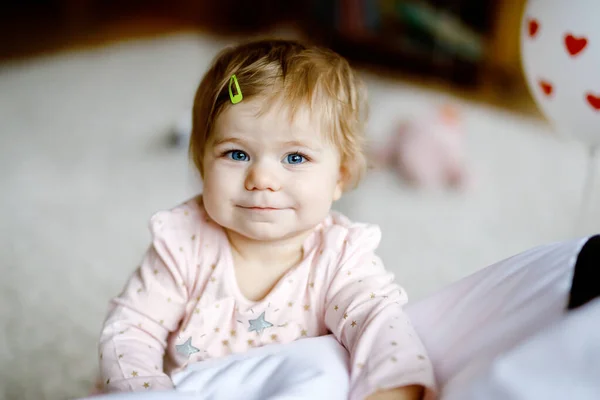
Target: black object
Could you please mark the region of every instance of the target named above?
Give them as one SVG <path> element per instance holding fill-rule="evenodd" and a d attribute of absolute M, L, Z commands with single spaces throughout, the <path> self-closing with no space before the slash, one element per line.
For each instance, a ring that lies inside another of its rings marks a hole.
<path fill-rule="evenodd" d="M 595 298 L 600 296 L 600 235 L 596 235 L 589 239 L 582 248 L 578 256 L 574 271 L 574 275 L 570 292 L 569 301 L 567 309 L 572 310 L 584 305 Z"/>

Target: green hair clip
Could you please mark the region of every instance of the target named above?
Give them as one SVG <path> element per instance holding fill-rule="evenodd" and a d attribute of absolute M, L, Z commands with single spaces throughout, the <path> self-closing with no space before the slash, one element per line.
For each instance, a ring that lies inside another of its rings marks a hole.
<path fill-rule="evenodd" d="M 243 98 L 243 97 L 237 78 L 235 74 L 231 76 L 229 83 L 229 95 L 232 103 L 235 104 L 239 103 Z M 235 84 L 235 87 L 237 94 L 234 95 L 232 89 L 232 84 Z"/>

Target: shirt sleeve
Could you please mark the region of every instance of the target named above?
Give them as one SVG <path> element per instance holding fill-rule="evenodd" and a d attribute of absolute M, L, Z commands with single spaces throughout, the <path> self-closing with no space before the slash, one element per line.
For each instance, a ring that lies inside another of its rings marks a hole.
<path fill-rule="evenodd" d="M 402 307 L 408 300 L 406 293 L 394 280 L 394 275 L 386 271 L 380 259 L 374 252 L 380 242 L 381 234 L 377 226 L 358 225 L 351 227 L 344 242 L 341 258 L 331 277 L 325 300 L 325 322 L 327 327 L 348 350 L 351 358 L 351 386 L 350 399 L 363 399 L 379 390 L 390 389 L 410 385 L 421 385 L 425 387 L 425 399 L 436 399 L 437 391 L 433 369 L 424 347 Z"/>
<path fill-rule="evenodd" d="M 163 360 L 169 334 L 176 330 L 185 313 L 185 307 L 189 296 L 186 283 L 186 250 L 174 244 L 180 242 L 178 236 L 185 234 L 185 230 L 173 224 L 166 212 L 156 214 L 151 220 L 150 227 L 152 235 L 152 242 L 143 258 L 142 263 L 128 281 L 122 294 L 112 300 L 101 334 L 99 346 L 100 370 L 105 392 L 115 392 L 168 389 L 174 387 L 170 377 L 163 372 Z"/>

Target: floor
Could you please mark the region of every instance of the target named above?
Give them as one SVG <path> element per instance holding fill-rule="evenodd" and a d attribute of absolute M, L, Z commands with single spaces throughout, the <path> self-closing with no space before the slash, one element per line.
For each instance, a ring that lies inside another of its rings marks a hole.
<path fill-rule="evenodd" d="M 93 382 L 97 361 L 95 346 L 109 298 L 119 292 L 148 243 L 147 220 L 153 212 L 176 205 L 201 189 L 183 150 L 167 146 L 168 130 L 190 106 L 197 82 L 216 51 L 229 41 L 201 34 L 181 33 L 8 62 L 0 65 L 0 222 L 0 378 L 0 399 L 64 399 L 85 395 Z M 459 105 L 465 118 L 469 164 L 475 183 L 465 192 L 425 192 L 408 188 L 387 171 L 372 172 L 360 188 L 343 198 L 335 207 L 355 220 L 380 224 L 384 236 L 379 253 L 414 301 L 493 262 L 536 245 L 600 231 L 600 208 L 580 209 L 587 162 L 585 146 L 557 136 L 539 117 L 516 113 L 422 85 L 410 84 L 364 72 L 370 89 L 372 110 L 368 133 L 374 142 L 382 141 L 398 119 L 428 112 L 433 105 L 449 100 Z M 595 162 L 590 205 L 600 201 L 600 166 Z"/>

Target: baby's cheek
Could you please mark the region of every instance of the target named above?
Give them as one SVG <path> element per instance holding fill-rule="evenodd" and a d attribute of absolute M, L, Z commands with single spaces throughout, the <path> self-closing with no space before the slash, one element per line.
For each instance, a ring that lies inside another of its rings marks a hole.
<path fill-rule="evenodd" d="M 330 210 L 333 198 L 334 185 L 321 179 L 316 178 L 311 182 L 300 181 L 290 186 L 295 202 L 301 207 L 303 219 L 311 219 L 320 220 L 326 216 Z"/>
<path fill-rule="evenodd" d="M 326 200 L 332 196 L 333 188 L 332 180 L 324 176 L 324 174 L 313 173 L 312 174 L 297 178 L 293 178 L 288 181 L 289 189 L 293 192 L 295 197 L 302 199 L 305 201 L 318 201 Z"/>
<path fill-rule="evenodd" d="M 205 174 L 205 178 L 203 183 L 204 191 L 213 191 L 215 196 L 227 197 L 244 185 L 244 176 L 242 168 L 228 168 L 217 164 L 212 167 L 214 168 Z"/>

